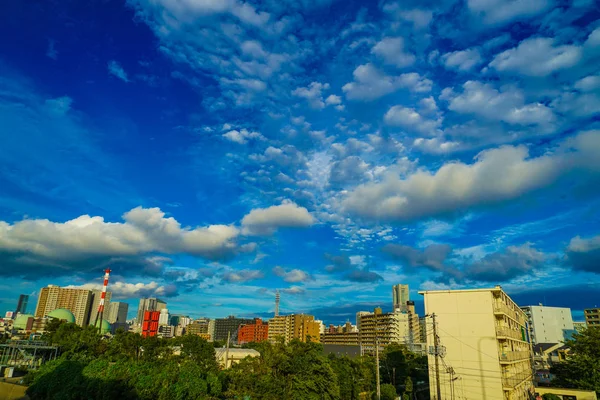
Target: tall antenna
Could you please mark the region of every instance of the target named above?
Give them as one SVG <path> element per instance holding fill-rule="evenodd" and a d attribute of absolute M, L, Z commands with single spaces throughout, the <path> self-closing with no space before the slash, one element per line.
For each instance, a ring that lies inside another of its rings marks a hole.
<path fill-rule="evenodd" d="M 274 315 L 275 317 L 279 316 L 280 295 L 280 293 L 278 289 L 276 290 L 275 299 L 275 310 Z"/>
<path fill-rule="evenodd" d="M 102 333 L 102 324 L 104 308 L 105 300 L 106 293 L 110 274 L 111 270 L 107 268 L 104 272 L 105 272 L 103 286 L 100 300 L 98 308 L 98 312 L 96 316 L 96 319 L 94 323 L 94 327 L 98 327 L 98 328 L 100 333 Z M 98 325 L 98 319 L 100 320 L 100 324 Z"/>

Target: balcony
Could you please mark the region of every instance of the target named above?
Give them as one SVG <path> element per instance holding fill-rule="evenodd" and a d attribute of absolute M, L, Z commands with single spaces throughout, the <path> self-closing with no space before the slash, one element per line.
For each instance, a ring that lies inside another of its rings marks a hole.
<path fill-rule="evenodd" d="M 504 390 L 511 390 L 513 389 L 525 381 L 532 380 L 532 372 L 522 372 L 514 374 L 505 376 L 504 374 L 502 378 L 502 382 Z"/>
<path fill-rule="evenodd" d="M 519 330 L 512 329 L 504 327 L 496 327 L 496 333 L 499 339 L 500 338 L 508 338 L 521 341 L 527 341 L 523 339 L 522 332 Z"/>
<path fill-rule="evenodd" d="M 516 311 L 504 303 L 496 302 L 494 305 L 494 314 L 504 314 L 508 316 L 515 321 L 521 325 L 525 326 L 525 321 L 523 315 L 519 312 Z"/>
<path fill-rule="evenodd" d="M 512 362 L 524 360 L 527 360 L 531 358 L 531 353 L 528 351 L 507 351 L 505 352 L 501 352 L 499 357 L 500 359 L 500 363 Z"/>

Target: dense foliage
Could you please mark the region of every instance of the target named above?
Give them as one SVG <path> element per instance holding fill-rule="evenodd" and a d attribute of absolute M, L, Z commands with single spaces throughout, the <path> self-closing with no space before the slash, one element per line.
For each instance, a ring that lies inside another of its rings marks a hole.
<path fill-rule="evenodd" d="M 320 344 L 294 341 L 288 344 L 252 343 L 248 347 L 258 350 L 261 357 L 247 358 L 229 369 L 223 371 L 216 362 L 213 344 L 197 336 L 190 335 L 172 339 L 144 338 L 140 335 L 121 331 L 109 339 L 99 336 L 93 328 L 83 328 L 67 323 L 52 326 L 46 339 L 60 346 L 62 354 L 59 359 L 45 364 L 37 371 L 28 375 L 29 387 L 27 392 L 32 400 L 41 399 L 206 399 L 323 400 L 365 400 L 373 398 L 375 391 L 375 363 L 371 357 L 350 358 L 324 355 Z M 382 399 L 397 399 L 396 393 L 412 392 L 411 376 L 417 383 L 422 378 L 419 367 L 425 358 L 413 355 L 401 346 L 390 346 L 382 356 Z M 390 368 L 395 370 L 397 386 L 392 385 L 392 376 L 387 373 Z M 405 389 L 407 378 L 411 387 Z"/>
<path fill-rule="evenodd" d="M 587 390 L 594 390 L 600 396 L 600 328 L 591 327 L 573 335 L 573 338 L 565 343 L 571 349 L 566 361 L 554 365 L 550 371 L 556 376 L 552 383 L 556 387 L 572 388 Z"/>

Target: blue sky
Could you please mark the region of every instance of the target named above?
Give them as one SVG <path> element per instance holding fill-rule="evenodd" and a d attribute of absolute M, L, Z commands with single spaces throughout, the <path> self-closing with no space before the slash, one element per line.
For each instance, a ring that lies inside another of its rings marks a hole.
<path fill-rule="evenodd" d="M 282 290 L 282 312 L 313 312 L 328 323 L 342 323 L 360 310 L 391 306 L 391 285 L 409 283 L 412 297 L 419 301 L 418 290 L 502 285 L 521 305 L 540 303 L 571 307 L 580 320 L 583 308 L 600 304 L 600 118 L 600 13 L 593 1 L 501 0 L 369 2 L 322 0 L 246 0 L 10 1 L 0 18 L 0 310 L 13 310 L 20 292 L 35 295 L 46 284 L 98 287 L 105 267 L 113 268 L 110 287 L 114 297 L 137 306 L 137 298 L 154 295 L 166 299 L 172 312 L 196 316 L 271 315 L 276 288 Z"/>

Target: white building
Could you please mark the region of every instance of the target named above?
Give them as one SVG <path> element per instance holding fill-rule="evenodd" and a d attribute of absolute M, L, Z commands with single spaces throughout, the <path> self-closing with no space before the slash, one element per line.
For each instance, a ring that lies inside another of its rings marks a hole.
<path fill-rule="evenodd" d="M 544 343 L 564 343 L 564 330 L 574 330 L 574 325 L 570 308 L 540 306 L 526 306 L 521 308 L 526 314 L 529 324 L 529 329 L 533 344 Z"/>
<path fill-rule="evenodd" d="M 169 320 L 170 316 L 168 311 L 169 310 L 165 308 L 161 310 L 160 311 L 159 322 L 159 326 L 163 325 L 169 325 Z"/>
<path fill-rule="evenodd" d="M 373 313 L 369 313 L 360 315 L 359 340 L 363 354 L 374 354 L 376 343 L 381 350 L 391 343 L 401 344 L 407 344 L 410 340 L 410 323 L 408 314 L 399 312 L 383 313 L 381 308 L 376 308 Z"/>
<path fill-rule="evenodd" d="M 425 311 L 428 316 L 426 329 L 429 352 L 428 358 L 431 400 L 440 400 L 454 397 L 469 400 L 493 399 L 516 400 L 527 400 L 533 388 L 532 371 L 532 354 L 530 344 L 526 340 L 526 317 L 524 313 L 499 286 L 489 289 L 423 291 Z M 433 321 L 434 314 L 438 339 L 437 356 L 436 352 Z M 440 391 L 438 391 L 436 375 L 436 357 L 438 366 Z"/>

